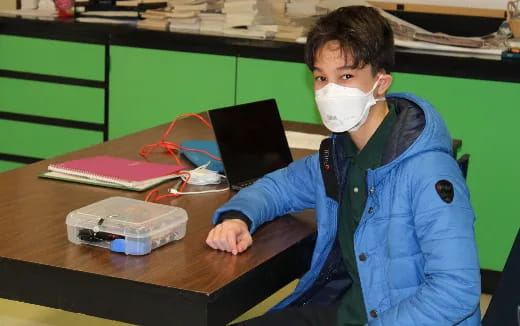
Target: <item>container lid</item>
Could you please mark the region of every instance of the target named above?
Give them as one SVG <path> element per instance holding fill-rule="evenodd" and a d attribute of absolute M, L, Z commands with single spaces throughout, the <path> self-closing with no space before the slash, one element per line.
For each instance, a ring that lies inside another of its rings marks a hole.
<path fill-rule="evenodd" d="M 101 231 L 115 234 L 139 238 L 153 236 L 153 234 L 162 232 L 183 223 L 187 222 L 187 214 L 185 210 L 178 207 L 154 203 L 123 197 L 111 197 L 80 208 L 73 211 L 68 214 L 66 220 L 66 224 L 70 226 L 89 229 L 95 232 Z"/>

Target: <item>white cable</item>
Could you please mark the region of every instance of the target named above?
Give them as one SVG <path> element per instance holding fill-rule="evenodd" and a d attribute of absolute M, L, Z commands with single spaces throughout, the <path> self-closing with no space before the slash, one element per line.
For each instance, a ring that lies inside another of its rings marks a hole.
<path fill-rule="evenodd" d="M 184 171 L 190 174 L 189 180 L 187 182 L 188 184 L 197 185 L 202 185 L 219 184 L 221 181 L 221 177 L 226 177 L 214 171 L 207 169 L 207 166 L 211 163 L 209 162 L 189 171 Z M 188 177 L 185 175 L 181 175 L 182 181 L 186 181 Z"/>
<path fill-rule="evenodd" d="M 173 194 L 187 195 L 200 194 L 213 193 L 217 192 L 221 192 L 229 190 L 229 186 L 225 188 L 219 189 L 209 190 L 194 192 L 181 192 L 174 188 L 170 188 L 168 191 Z"/>
<path fill-rule="evenodd" d="M 226 177 L 214 171 L 207 169 L 207 166 L 211 163 L 209 162 L 189 171 L 181 171 L 189 174 L 189 180 L 187 175 L 183 174 L 180 175 L 181 179 L 189 184 L 196 185 L 207 185 L 220 184 L 222 178 Z M 205 194 L 210 193 L 221 192 L 229 190 L 229 185 L 228 187 L 220 189 L 205 190 L 201 191 L 183 192 L 180 191 L 175 187 L 169 189 L 168 192 L 174 194 L 182 195 Z"/>

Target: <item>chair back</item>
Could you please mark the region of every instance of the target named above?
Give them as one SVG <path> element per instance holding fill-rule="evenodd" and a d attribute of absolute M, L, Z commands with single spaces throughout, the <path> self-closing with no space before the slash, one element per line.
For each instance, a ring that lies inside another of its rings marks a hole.
<path fill-rule="evenodd" d="M 482 322 L 482 326 L 520 326 L 520 229 L 519 229 L 512 248 L 510 252 L 501 276 L 498 286 L 493 294 L 492 298 Z"/>
<path fill-rule="evenodd" d="M 463 154 L 458 160 L 457 158 L 457 162 L 460 168 L 465 179 L 467 179 L 468 170 L 470 154 Z"/>

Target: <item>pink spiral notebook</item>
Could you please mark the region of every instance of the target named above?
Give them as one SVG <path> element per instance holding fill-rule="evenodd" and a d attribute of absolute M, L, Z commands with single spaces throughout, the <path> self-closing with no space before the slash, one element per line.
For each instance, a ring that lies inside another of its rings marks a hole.
<path fill-rule="evenodd" d="M 183 167 L 178 165 L 157 163 L 133 160 L 109 156 L 96 156 L 92 157 L 79 159 L 49 165 L 48 170 L 51 171 L 115 184 L 133 188 L 145 184 L 155 183 L 175 177 L 175 173 L 179 171 Z"/>

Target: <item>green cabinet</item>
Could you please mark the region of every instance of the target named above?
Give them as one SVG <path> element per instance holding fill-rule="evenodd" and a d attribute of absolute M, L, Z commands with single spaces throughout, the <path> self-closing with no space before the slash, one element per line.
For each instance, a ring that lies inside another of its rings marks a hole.
<path fill-rule="evenodd" d="M 24 166 L 24 164 L 22 163 L 14 162 L 10 161 L 0 160 L 0 172 L 9 170 Z"/>
<path fill-rule="evenodd" d="M 104 141 L 100 132 L 87 130 L 79 130 L 72 128 L 7 120 L 0 120 L 0 129 L 3 135 L 10 135 L 10 138 L 4 138 L 0 145 L 0 152 L 14 155 L 27 156 L 41 158 L 48 158 L 90 146 Z"/>
<path fill-rule="evenodd" d="M 0 35 L 0 69 L 72 78 L 91 80 L 104 80 L 105 70 L 104 64 L 105 50 L 103 45 L 98 45 L 90 44 L 23 37 L 7 35 Z"/>
<path fill-rule="evenodd" d="M 171 121 L 183 113 L 198 113 L 209 109 L 233 105 L 235 94 L 235 73 L 236 57 L 147 49 L 116 46 L 112 46 L 110 50 L 111 65 L 110 74 L 109 138 L 111 139 Z"/>
<path fill-rule="evenodd" d="M 23 162 L 29 162 L 58 155 L 102 142 L 104 138 L 105 120 L 105 45 L 100 45 L 58 41 L 6 35 L 0 35 L 0 138 L 0 172 L 23 165 Z"/>
<path fill-rule="evenodd" d="M 299 63 L 243 58 L 238 58 L 237 69 L 237 104 L 271 98 L 275 98 L 281 115 L 282 119 L 287 120 L 317 123 L 321 122 L 314 100 L 313 83 L 313 77 L 306 65 Z"/>
<path fill-rule="evenodd" d="M 516 165 L 520 157 L 520 153 L 516 149 L 518 145 L 517 125 L 520 120 L 520 114 L 515 96 L 520 93 L 520 84 L 514 83 L 399 73 L 394 73 L 394 82 L 391 88 L 392 92 L 409 92 L 424 97 L 436 107 L 446 122 L 453 138 L 462 139 L 464 144 L 461 153 L 471 154 L 467 183 L 471 192 L 471 201 L 477 216 L 476 227 L 477 241 L 482 269 L 502 270 L 520 223 L 517 211 L 514 207 L 520 182 L 520 171 Z"/>
<path fill-rule="evenodd" d="M 100 88 L 86 87 L 29 80 L 0 77 L 0 111 L 8 112 L 27 115 L 103 124 L 104 122 L 104 90 Z"/>

